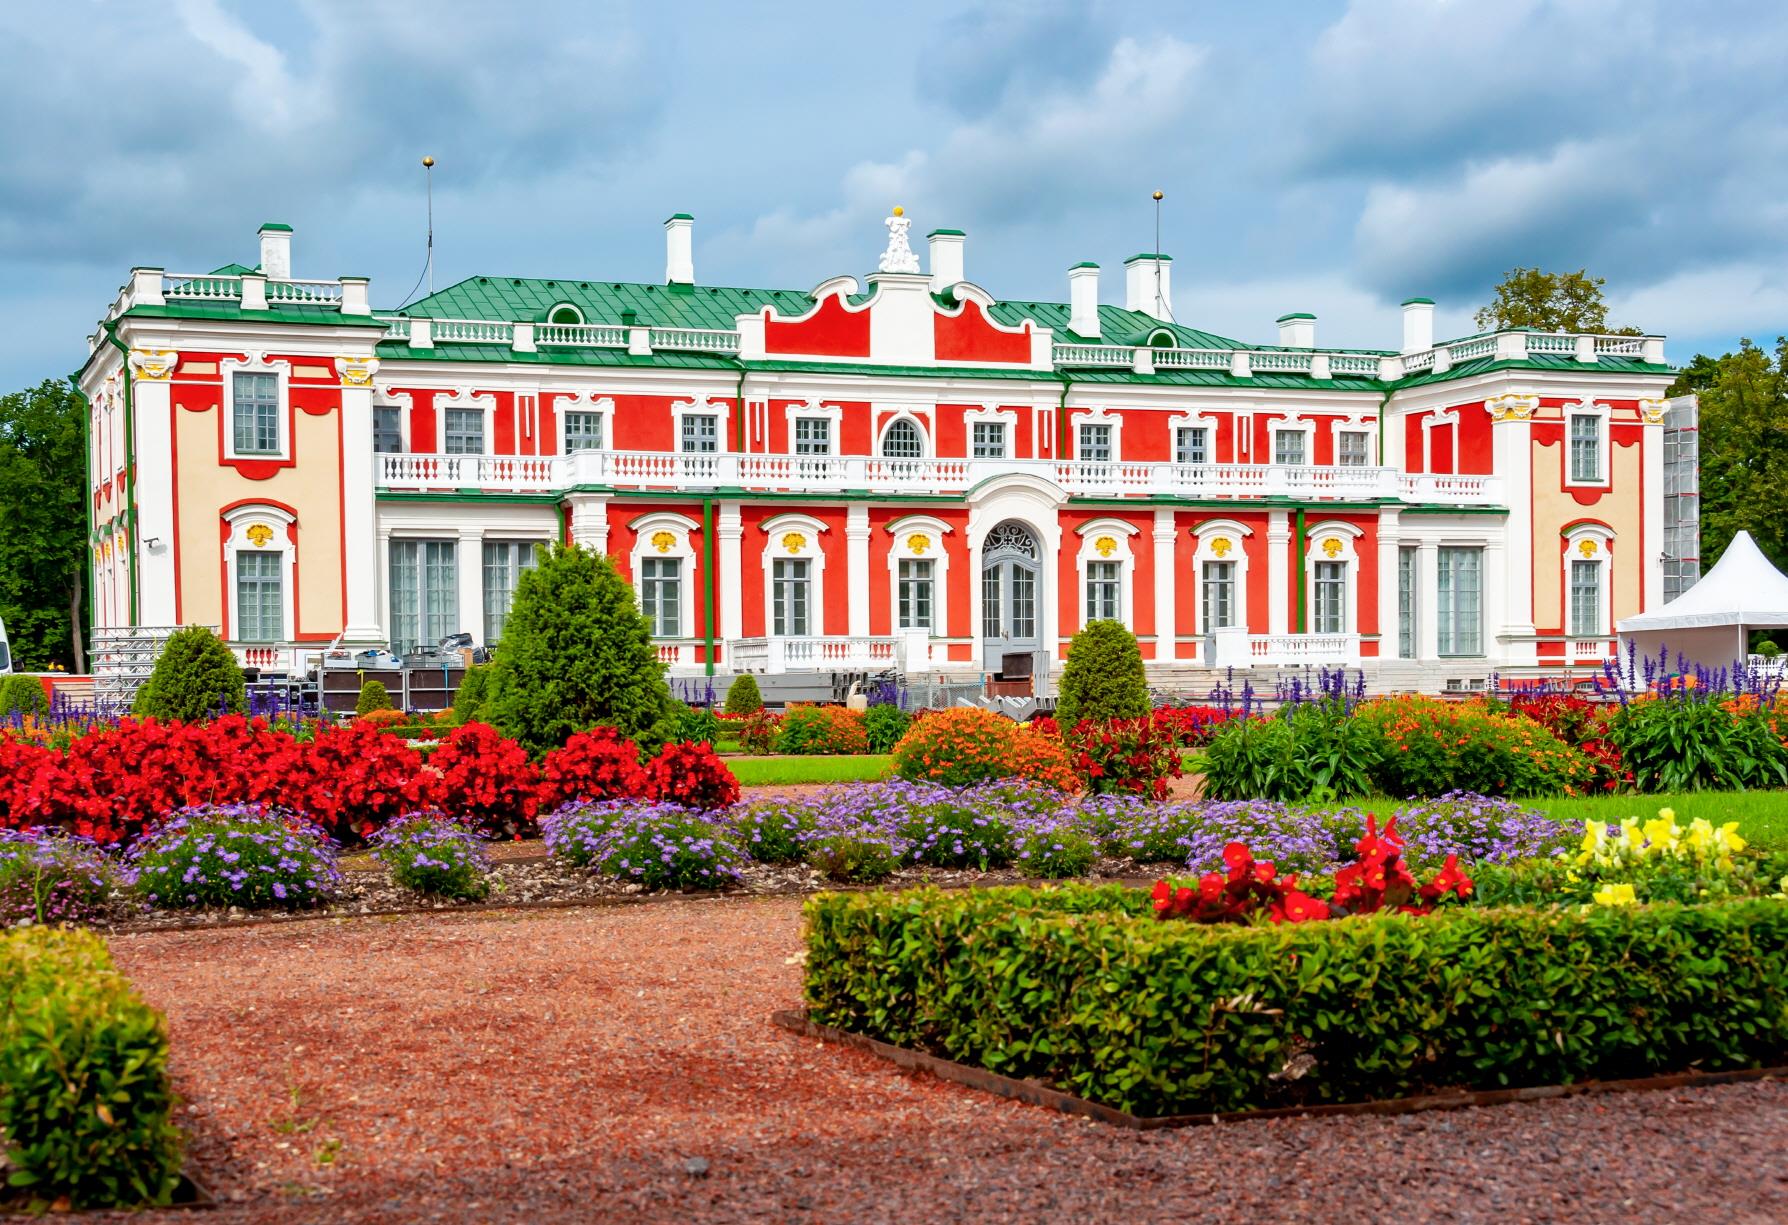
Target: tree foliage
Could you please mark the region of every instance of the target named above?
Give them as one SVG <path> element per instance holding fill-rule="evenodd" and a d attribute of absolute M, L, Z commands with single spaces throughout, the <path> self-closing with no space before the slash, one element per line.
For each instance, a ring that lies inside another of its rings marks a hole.
<path fill-rule="evenodd" d="M 233 653 L 211 630 L 202 626 L 188 626 L 172 634 L 160 653 L 149 678 L 136 695 L 134 713 L 171 721 L 198 722 L 224 714 L 242 714 L 246 707 L 245 679 Z"/>
<path fill-rule="evenodd" d="M 1681 373 L 1669 394 L 1696 394 L 1699 402 L 1701 565 L 1704 574 L 1738 530 L 1749 530 L 1762 551 L 1778 566 L 1788 565 L 1788 338 L 1778 337 L 1773 356 L 1745 338 L 1737 351 L 1713 359 L 1699 354 Z"/>
<path fill-rule="evenodd" d="M 1088 622 L 1072 639 L 1059 686 L 1056 717 L 1062 729 L 1071 729 L 1081 720 L 1101 721 L 1147 717 L 1151 709 L 1143 663 L 1135 636 L 1119 621 L 1102 619 Z"/>
<path fill-rule="evenodd" d="M 730 715 L 748 715 L 763 709 L 763 702 L 759 685 L 754 675 L 747 673 L 741 673 L 733 680 L 727 692 L 724 705 L 725 712 Z"/>
<path fill-rule="evenodd" d="M 1584 268 L 1571 273 L 1548 273 L 1539 268 L 1513 268 L 1495 290 L 1495 299 L 1476 313 L 1475 322 L 1480 331 L 1525 329 L 1554 332 L 1639 335 L 1641 330 L 1631 327 L 1609 328 L 1603 290 L 1605 278 L 1591 277 Z"/>
<path fill-rule="evenodd" d="M 0 618 L 5 622 L 17 668 L 42 671 L 53 665 L 74 671 L 84 670 L 85 594 L 87 539 L 85 432 L 82 401 L 67 384 L 46 380 L 35 388 L 0 396 Z"/>
<path fill-rule="evenodd" d="M 49 713 L 50 701 L 40 681 L 36 677 L 16 675 L 0 678 L 0 721 L 15 715 L 45 715 Z"/>
<path fill-rule="evenodd" d="M 513 606 L 490 668 L 485 718 L 537 755 L 561 746 L 572 734 L 596 726 L 610 726 L 651 753 L 671 736 L 673 703 L 646 619 L 639 611 L 631 589 L 608 558 L 576 547 L 557 546 L 518 581 Z"/>

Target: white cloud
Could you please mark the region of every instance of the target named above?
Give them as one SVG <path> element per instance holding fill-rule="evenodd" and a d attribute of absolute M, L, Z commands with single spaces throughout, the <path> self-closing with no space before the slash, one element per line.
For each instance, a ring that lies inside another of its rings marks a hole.
<path fill-rule="evenodd" d="M 1637 325 L 1651 332 L 1686 338 L 1746 335 L 1768 346 L 1777 335 L 1788 331 L 1788 266 L 1780 262 L 1755 263 L 1747 262 L 1687 270 L 1640 289 L 1610 296 L 1610 316 L 1616 323 Z"/>

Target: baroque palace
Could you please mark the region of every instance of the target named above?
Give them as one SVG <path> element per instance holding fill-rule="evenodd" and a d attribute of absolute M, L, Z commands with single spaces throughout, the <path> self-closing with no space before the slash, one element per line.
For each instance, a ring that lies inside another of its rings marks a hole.
<path fill-rule="evenodd" d="M 89 402 L 93 581 L 100 629 L 209 624 L 262 669 L 297 669 L 330 642 L 408 650 L 463 629 L 485 645 L 500 638 L 519 573 L 554 539 L 605 550 L 630 579 L 675 675 L 898 670 L 935 679 L 1058 667 L 1069 637 L 1089 618 L 1119 618 L 1138 635 L 1153 678 L 1190 687 L 1222 670 L 1334 663 L 1362 668 L 1375 688 L 1429 688 L 1597 666 L 1613 647 L 1613 621 L 1674 596 L 1665 462 L 1668 368 L 1661 338 L 1505 331 L 1437 343 L 1430 300 L 1405 302 L 1401 344 L 1385 351 L 1322 348 L 1310 314 L 1281 316 L 1276 344 L 1248 344 L 1177 321 L 1168 255 L 1140 254 L 1123 263 L 1123 307 L 1102 303 L 1100 267 L 1069 267 L 1065 303 L 1000 300 L 967 278 L 963 232 L 933 230 L 924 271 L 897 208 L 876 273 L 797 290 L 718 288 L 697 280 L 689 215 L 665 222 L 665 275 L 654 283 L 474 276 L 393 313 L 373 310 L 366 278 L 295 278 L 290 227 L 262 226 L 258 262 L 196 275 L 137 267 L 95 334 L 77 383 Z"/>

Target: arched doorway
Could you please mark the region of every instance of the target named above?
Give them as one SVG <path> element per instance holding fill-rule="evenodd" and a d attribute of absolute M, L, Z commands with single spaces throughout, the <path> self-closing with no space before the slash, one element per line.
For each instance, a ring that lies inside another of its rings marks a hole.
<path fill-rule="evenodd" d="M 983 662 L 990 669 L 997 669 L 1004 655 L 1036 652 L 1041 646 L 1039 623 L 1039 568 L 1040 553 L 1035 535 L 1025 525 L 1008 519 L 994 527 L 984 539 L 981 551 L 982 562 Z"/>

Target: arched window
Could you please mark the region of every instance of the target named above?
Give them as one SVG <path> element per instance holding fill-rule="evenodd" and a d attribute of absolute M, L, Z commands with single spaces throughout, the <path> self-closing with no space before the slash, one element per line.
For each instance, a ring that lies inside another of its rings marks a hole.
<path fill-rule="evenodd" d="M 881 451 L 883 458 L 910 459 L 923 457 L 924 452 L 923 441 L 918 428 L 914 422 L 907 418 L 899 418 L 892 422 L 883 433 Z"/>
<path fill-rule="evenodd" d="M 553 306 L 547 318 L 549 323 L 563 325 L 582 325 L 585 321 L 580 308 L 566 302 Z"/>
<path fill-rule="evenodd" d="M 1178 347 L 1176 337 L 1169 331 L 1163 329 L 1154 331 L 1148 338 L 1148 347 L 1159 349 L 1173 349 Z"/>

